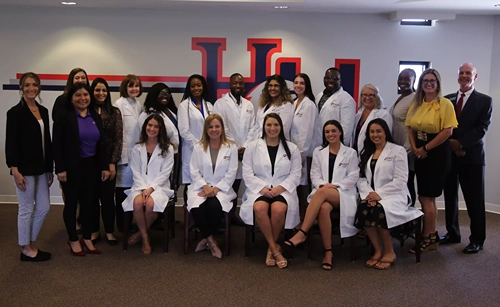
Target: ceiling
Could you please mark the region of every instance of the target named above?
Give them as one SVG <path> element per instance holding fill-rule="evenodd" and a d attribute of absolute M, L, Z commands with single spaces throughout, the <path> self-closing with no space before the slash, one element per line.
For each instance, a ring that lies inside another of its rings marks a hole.
<path fill-rule="evenodd" d="M 254 0 L 248 1 L 242 0 L 140 0 L 67 0 L 78 2 L 73 8 L 85 7 L 91 8 L 139 9 L 170 10 L 174 9 L 185 10 L 207 10 L 218 11 L 222 10 L 235 11 L 279 11 L 273 7 L 279 5 L 288 7 L 288 9 L 280 9 L 279 12 L 321 12 L 344 13 L 379 13 L 400 12 L 412 14 L 423 13 L 437 14 L 441 13 L 456 14 L 493 15 L 500 15 L 500 7 L 495 7 L 495 4 L 500 4 L 500 0 L 287 0 Z M 61 0 L 0 0 L 0 7 L 10 6 L 51 7 L 61 7 Z"/>

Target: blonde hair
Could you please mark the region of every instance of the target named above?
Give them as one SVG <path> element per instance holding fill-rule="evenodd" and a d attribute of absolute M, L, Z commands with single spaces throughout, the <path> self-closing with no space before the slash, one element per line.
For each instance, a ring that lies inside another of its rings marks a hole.
<path fill-rule="evenodd" d="M 425 93 L 422 88 L 424 76 L 428 74 L 433 74 L 437 81 L 437 88 L 435 100 L 439 103 L 442 97 L 441 84 L 441 78 L 439 72 L 432 68 L 427 69 L 420 75 L 418 85 L 412 102 L 409 108 L 410 109 L 409 118 L 410 119 L 412 118 L 416 111 L 422 104 L 425 97 Z"/>
<path fill-rule="evenodd" d="M 219 121 L 221 125 L 222 132 L 220 138 L 221 142 L 220 146 L 225 145 L 233 144 L 226 138 L 224 123 L 222 118 L 219 114 L 211 113 L 205 120 L 202 135 L 202 139 L 198 142 L 203 145 L 204 152 L 205 151 L 206 151 L 208 147 L 210 142 L 210 138 L 208 134 L 208 129 L 211 122 L 215 119 Z"/>
<path fill-rule="evenodd" d="M 286 80 L 280 75 L 277 74 L 270 76 L 267 80 L 260 96 L 258 104 L 260 108 L 264 108 L 268 103 L 272 102 L 272 98 L 269 92 L 268 86 L 272 80 L 277 81 L 280 87 L 280 94 L 276 101 L 273 105 L 278 107 L 286 103 L 292 103 L 293 99 L 287 87 Z"/>
<path fill-rule="evenodd" d="M 362 94 L 361 94 L 364 89 L 369 89 L 375 92 L 375 104 L 374 109 L 379 109 L 384 108 L 383 101 L 379 93 L 379 91 L 378 87 L 377 87 L 372 84 L 367 84 L 363 86 L 360 92 L 360 97 L 359 101 L 361 102 L 358 107 L 358 111 L 359 110 L 364 107 L 362 103 Z"/>

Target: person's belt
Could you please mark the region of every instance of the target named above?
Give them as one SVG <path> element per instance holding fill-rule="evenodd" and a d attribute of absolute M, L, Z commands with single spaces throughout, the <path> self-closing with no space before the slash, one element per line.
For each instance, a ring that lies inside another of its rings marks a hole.
<path fill-rule="evenodd" d="M 428 137 L 427 136 L 428 134 L 424 132 L 420 131 L 417 131 L 417 139 L 421 140 L 422 141 L 427 141 Z"/>

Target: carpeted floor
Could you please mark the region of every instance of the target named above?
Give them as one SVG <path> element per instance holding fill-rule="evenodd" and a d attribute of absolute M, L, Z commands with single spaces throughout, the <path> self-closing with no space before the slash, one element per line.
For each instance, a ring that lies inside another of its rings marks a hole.
<path fill-rule="evenodd" d="M 320 267 L 322 256 L 320 237 L 315 235 L 315 260 L 308 261 L 305 248 L 297 250 L 287 269 L 269 268 L 264 265 L 266 246 L 262 235 L 257 235 L 250 258 L 244 258 L 244 227 L 232 227 L 231 256 L 219 260 L 211 256 L 209 252 L 194 253 L 195 239 L 190 240 L 191 253 L 183 255 L 182 223 L 177 225 L 177 237 L 171 241 L 170 253 L 164 254 L 161 250 L 161 231 L 152 234 L 153 253 L 148 257 L 141 254 L 140 245 L 129 247 L 129 252 L 123 252 L 120 245 L 113 247 L 102 241 L 97 246 L 103 251 L 103 255 L 71 256 L 66 244 L 67 238 L 62 219 L 62 206 L 52 206 L 38 241 L 40 248 L 52 252 L 53 259 L 44 263 L 24 263 L 19 261 L 20 249 L 17 245 L 17 205 L 0 205 L 0 306 L 500 306 L 500 237 L 500 216 L 487 213 L 487 239 L 484 250 L 476 255 L 465 255 L 461 251 L 468 242 L 468 218 L 466 212 L 460 212 L 463 241 L 461 245 L 441 246 L 439 250 L 423 254 L 421 263 L 416 265 L 414 256 L 407 252 L 414 242 L 410 239 L 403 248 L 396 247 L 397 265 L 386 272 L 365 268 L 362 263 L 369 257 L 370 247 L 359 247 L 357 262 L 349 262 L 349 246 L 334 246 L 334 267 L 332 271 L 323 271 Z M 444 233 L 444 217 L 441 211 L 439 218 L 439 230 Z M 182 219 L 182 210 L 177 208 L 177 219 Z M 223 244 L 223 236 L 218 242 Z"/>

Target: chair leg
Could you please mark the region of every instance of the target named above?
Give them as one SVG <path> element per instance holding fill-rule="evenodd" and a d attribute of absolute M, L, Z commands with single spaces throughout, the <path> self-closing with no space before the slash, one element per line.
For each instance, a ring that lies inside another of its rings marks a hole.
<path fill-rule="evenodd" d="M 175 202 L 173 202 L 172 206 L 169 207 L 170 213 L 169 211 L 169 216 L 170 232 L 172 240 L 174 237 L 175 239 Z"/>
<path fill-rule="evenodd" d="M 170 236 L 169 238 L 170 224 L 170 207 L 173 205 L 169 202 L 166 207 L 163 214 L 163 219 L 164 239 L 164 252 L 167 253 L 168 253 L 169 242 Z"/>
<path fill-rule="evenodd" d="M 231 226 L 229 214 L 226 211 L 225 216 L 225 241 L 226 239 L 225 246 L 225 252 L 226 256 L 229 256 L 230 254 L 230 224 Z"/>
<path fill-rule="evenodd" d="M 253 225 L 246 225 L 245 230 L 246 235 L 245 236 L 245 256 L 247 259 L 249 255 L 250 243 L 251 241 L 254 242 L 254 236 L 253 229 Z M 252 239 L 253 236 L 253 241 Z"/>
<path fill-rule="evenodd" d="M 307 236 L 306 242 L 308 250 L 308 259 L 311 260 L 312 260 L 313 256 L 313 250 L 312 235 L 311 233 L 312 229 L 311 229 Z"/>
<path fill-rule="evenodd" d="M 351 252 L 351 262 L 354 262 L 357 258 L 357 251 L 356 247 L 357 243 L 357 235 L 354 236 L 350 238 Z"/>
<path fill-rule="evenodd" d="M 422 237 L 421 228 L 422 221 L 422 217 L 419 217 L 417 220 L 416 234 L 415 237 L 416 248 L 415 253 L 416 259 L 416 263 L 420 263 L 421 259 L 421 251 L 420 249 Z"/>
<path fill-rule="evenodd" d="M 132 215 L 133 217 L 132 212 L 128 211 L 129 212 L 124 212 L 123 217 L 123 250 L 126 251 L 127 251 L 128 247 L 129 231 L 131 222 Z"/>
<path fill-rule="evenodd" d="M 184 253 L 185 255 L 188 254 L 188 245 L 189 227 L 189 213 L 186 206 L 182 207 L 184 208 Z"/>

